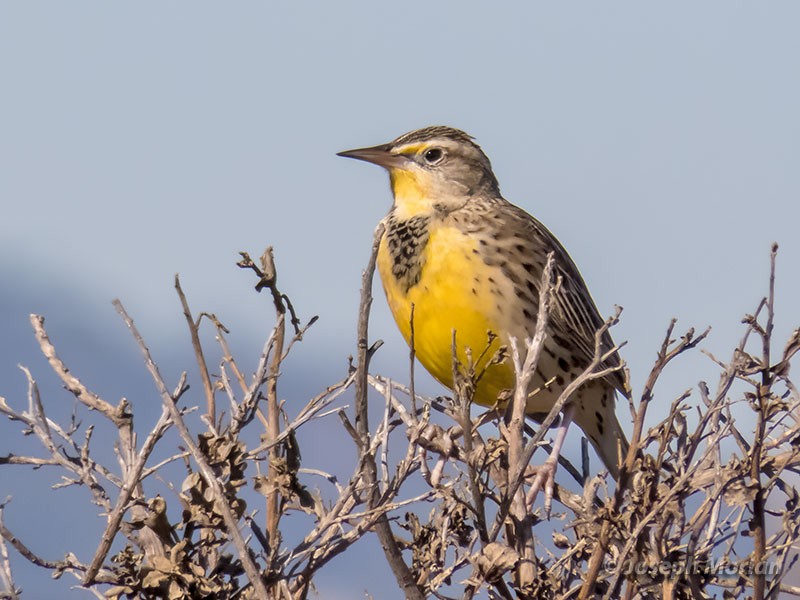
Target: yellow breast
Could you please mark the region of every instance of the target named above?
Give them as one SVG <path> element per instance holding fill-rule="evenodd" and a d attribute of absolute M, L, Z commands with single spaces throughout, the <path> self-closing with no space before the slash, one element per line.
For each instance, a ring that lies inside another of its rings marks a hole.
<path fill-rule="evenodd" d="M 436 379 L 452 389 L 453 349 L 453 333 L 455 329 L 457 355 L 462 364 L 467 364 L 467 349 L 470 349 L 478 374 L 482 371 L 500 346 L 508 343 L 508 317 L 503 315 L 502 307 L 505 281 L 477 255 L 477 242 L 453 227 L 431 225 L 429 237 L 421 257 L 423 266 L 418 283 L 406 291 L 392 273 L 392 259 L 385 236 L 380 246 L 377 263 L 390 309 L 404 338 L 411 344 L 411 322 L 413 305 L 414 345 L 417 358 Z M 479 381 L 474 400 L 486 405 L 493 405 L 500 391 L 513 388 L 514 378 L 510 363 L 489 366 Z M 489 330 L 499 337 L 489 345 Z"/>

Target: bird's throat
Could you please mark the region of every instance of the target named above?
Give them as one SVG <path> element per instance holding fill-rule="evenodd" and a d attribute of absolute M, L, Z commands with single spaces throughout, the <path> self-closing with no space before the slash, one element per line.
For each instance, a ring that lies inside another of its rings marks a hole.
<path fill-rule="evenodd" d="M 420 215 L 426 215 L 431 213 L 433 209 L 433 204 L 431 200 L 429 186 L 425 184 L 424 180 L 415 173 L 404 169 L 390 169 L 390 180 L 394 201 L 394 212 L 399 220 L 405 220 Z"/>

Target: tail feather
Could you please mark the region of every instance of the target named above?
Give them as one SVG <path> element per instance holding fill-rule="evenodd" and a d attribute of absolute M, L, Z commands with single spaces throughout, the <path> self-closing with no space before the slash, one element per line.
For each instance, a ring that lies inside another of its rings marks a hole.
<path fill-rule="evenodd" d="M 575 422 L 579 425 L 592 444 L 606 468 L 615 480 L 619 480 L 620 468 L 628 451 L 629 443 L 616 415 L 614 390 L 609 386 L 599 386 L 587 389 L 588 394 L 577 393 Z"/>
<path fill-rule="evenodd" d="M 616 416 L 612 415 L 610 422 L 607 420 L 605 431 L 598 441 L 591 439 L 593 446 L 611 475 L 615 480 L 619 479 L 621 465 L 627 454 L 629 446 L 626 436 Z"/>

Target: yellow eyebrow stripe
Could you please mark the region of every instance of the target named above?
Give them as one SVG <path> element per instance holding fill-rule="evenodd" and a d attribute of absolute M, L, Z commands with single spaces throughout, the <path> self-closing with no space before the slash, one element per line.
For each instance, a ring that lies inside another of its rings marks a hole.
<path fill-rule="evenodd" d="M 406 145 L 398 149 L 398 153 L 405 155 L 415 154 L 429 147 L 432 144 L 426 143 L 417 143 L 415 144 Z"/>

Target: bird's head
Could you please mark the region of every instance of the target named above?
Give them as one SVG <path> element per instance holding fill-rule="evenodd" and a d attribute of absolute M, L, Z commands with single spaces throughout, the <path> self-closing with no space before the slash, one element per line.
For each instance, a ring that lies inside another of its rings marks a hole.
<path fill-rule="evenodd" d="M 388 169 L 395 202 L 395 211 L 410 216 L 438 211 L 448 212 L 462 206 L 476 195 L 499 194 L 498 183 L 493 173 L 489 159 L 468 134 L 453 128 L 441 126 L 433 126 L 407 133 L 386 144 L 341 152 L 337 155 L 374 163 Z"/>

